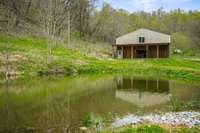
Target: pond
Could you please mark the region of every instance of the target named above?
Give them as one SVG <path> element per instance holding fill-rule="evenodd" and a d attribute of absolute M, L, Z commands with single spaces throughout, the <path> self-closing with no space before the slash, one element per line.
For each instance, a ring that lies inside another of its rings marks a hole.
<path fill-rule="evenodd" d="M 177 82 L 164 79 L 143 77 L 125 76 L 79 76 L 75 77 L 40 78 L 20 79 L 0 84 L 0 132 L 22 132 L 33 131 L 42 132 L 46 131 L 59 132 L 74 130 L 81 126 L 81 121 L 87 116 L 92 114 L 98 116 L 104 116 L 112 114 L 116 114 L 119 116 L 130 113 L 140 115 L 156 112 L 166 112 L 172 110 L 169 106 L 172 99 L 178 99 L 182 101 L 186 101 L 196 97 L 200 97 L 200 86 L 182 82 Z"/>

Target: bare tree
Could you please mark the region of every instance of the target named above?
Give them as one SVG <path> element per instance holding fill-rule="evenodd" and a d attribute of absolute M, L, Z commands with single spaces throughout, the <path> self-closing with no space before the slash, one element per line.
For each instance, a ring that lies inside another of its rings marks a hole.
<path fill-rule="evenodd" d="M 9 27 L 10 22 L 9 24 L 10 20 L 9 22 L 10 13 L 8 9 L 5 13 L 5 16 L 0 18 L 0 31 L 5 34 L 7 38 L 8 37 L 10 36 L 9 33 L 9 28 L 10 26 Z M 2 46 L 6 46 L 2 49 L 4 49 L 4 52 L 3 52 L 5 59 L 4 58 L 5 62 L 5 76 L 6 82 L 9 78 L 10 69 L 9 66 L 9 48 L 11 47 L 9 41 L 9 39 L 7 39 L 7 43 L 4 45 Z"/>
<path fill-rule="evenodd" d="M 69 9 L 68 12 L 68 45 L 70 48 L 71 38 L 71 34 L 70 36 L 71 32 L 71 14 Z"/>
<path fill-rule="evenodd" d="M 37 21 L 33 19 L 34 18 L 29 16 L 29 12 L 32 6 L 32 0 L 25 0 L 27 1 L 21 0 L 1 0 L 0 3 L 1 6 L 4 7 L 7 11 L 8 9 L 12 17 L 8 19 L 12 19 L 12 23 L 15 27 L 19 26 L 20 23 L 24 23 L 27 22 L 32 24 L 36 24 L 37 22 Z M 2 12 L 5 14 L 6 11 Z"/>
<path fill-rule="evenodd" d="M 69 16 L 70 16 L 69 10 L 70 0 L 45 0 L 47 1 L 43 1 L 43 8 L 41 8 L 41 22 L 41 26 L 48 41 L 48 52 L 47 63 L 51 63 L 52 59 L 52 51 L 55 38 L 55 37 L 60 35 L 63 29 L 64 30 L 68 25 L 68 30 L 70 30 L 70 20 Z M 70 37 L 68 40 L 70 41 Z M 68 20 L 68 21 L 65 20 L 69 19 Z"/>

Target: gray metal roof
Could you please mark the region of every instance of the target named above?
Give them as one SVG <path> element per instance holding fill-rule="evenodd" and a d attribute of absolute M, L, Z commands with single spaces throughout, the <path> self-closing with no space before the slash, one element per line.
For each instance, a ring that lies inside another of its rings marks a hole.
<path fill-rule="evenodd" d="M 162 33 L 157 32 L 147 29 L 142 29 L 144 28 L 137 30 L 133 32 L 127 34 L 117 38 L 116 41 L 116 45 L 124 45 L 137 44 L 157 44 L 170 43 L 171 41 L 170 35 L 169 35 Z M 145 38 L 145 42 L 143 43 L 139 43 L 139 37 L 143 37 Z"/>

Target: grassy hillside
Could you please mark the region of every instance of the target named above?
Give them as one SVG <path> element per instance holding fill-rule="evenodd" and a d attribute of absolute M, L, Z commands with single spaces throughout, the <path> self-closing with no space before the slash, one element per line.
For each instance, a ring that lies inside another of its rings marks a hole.
<path fill-rule="evenodd" d="M 69 49 L 64 48 L 64 43 L 55 43 L 54 46 L 52 56 L 53 54 L 53 60 L 51 64 L 47 64 L 47 41 L 41 38 L 19 37 L 10 37 L 0 36 L 0 73 L 2 79 L 5 76 L 6 64 L 8 64 L 10 72 L 15 73 L 19 75 L 32 75 L 53 74 L 57 73 L 68 74 L 76 73 L 81 74 L 92 74 L 115 73 L 132 74 L 139 75 L 158 76 L 183 79 L 192 81 L 193 80 L 200 81 L 200 60 L 197 58 L 176 57 L 174 56 L 169 59 L 145 59 L 123 60 L 115 60 L 111 58 L 109 51 L 111 51 L 111 46 L 102 42 L 94 43 L 96 41 L 86 41 L 79 39 L 73 38 L 72 43 Z M 6 63 L 6 51 L 8 51 L 9 57 L 9 61 Z"/>

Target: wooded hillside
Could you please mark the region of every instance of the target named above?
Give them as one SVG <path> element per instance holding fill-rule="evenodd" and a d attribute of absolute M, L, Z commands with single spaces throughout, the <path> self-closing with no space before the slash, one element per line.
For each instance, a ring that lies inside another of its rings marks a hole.
<path fill-rule="evenodd" d="M 114 43 L 116 37 L 143 27 L 172 35 L 173 49 L 179 48 L 186 51 L 190 49 L 194 51 L 198 52 L 200 47 L 200 11 L 184 11 L 180 9 L 174 10 L 167 12 L 162 8 L 159 9 L 150 13 L 142 11 L 131 13 L 121 9 L 115 9 L 107 3 L 103 3 L 101 7 L 98 0 L 0 0 L 0 27 L 1 33 L 5 33 L 5 20 L 8 20 L 8 29 L 9 33 L 19 34 L 28 34 L 36 36 L 43 36 L 52 39 L 55 37 L 63 37 L 67 38 L 68 33 L 78 33 L 78 36 L 84 39 L 93 38 L 99 39 L 107 42 Z M 70 38 L 68 35 L 68 41 Z"/>

